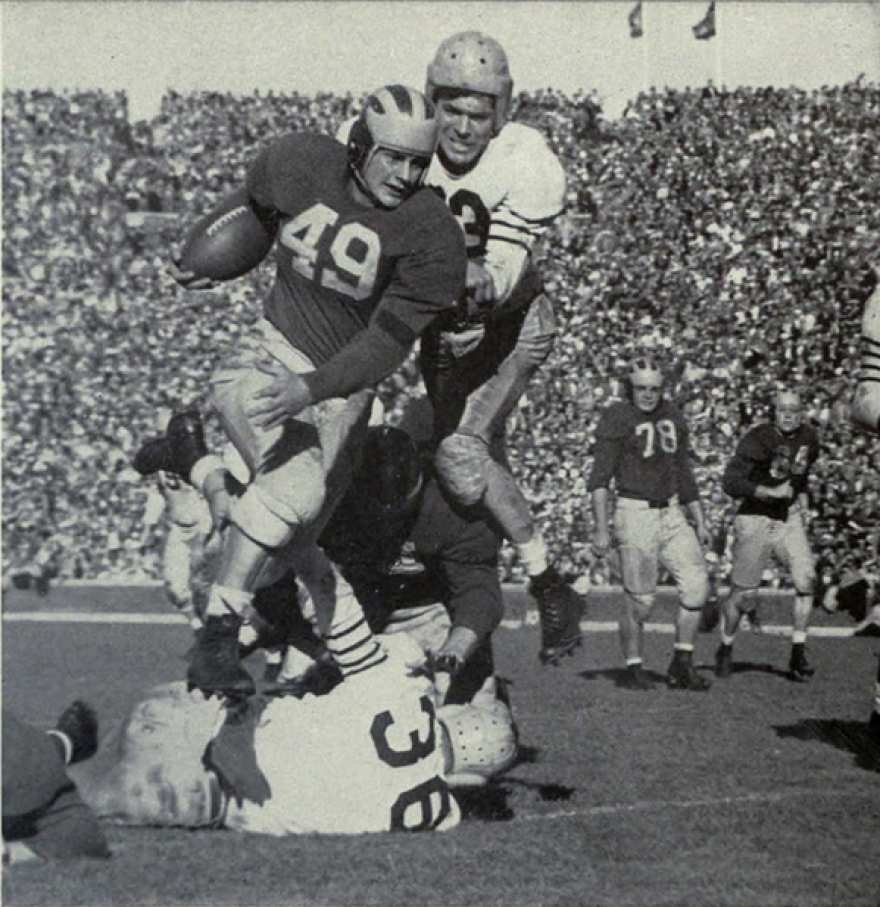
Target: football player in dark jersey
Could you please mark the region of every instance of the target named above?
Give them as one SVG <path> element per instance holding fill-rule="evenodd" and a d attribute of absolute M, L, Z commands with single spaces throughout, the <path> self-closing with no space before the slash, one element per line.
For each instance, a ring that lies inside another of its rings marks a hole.
<path fill-rule="evenodd" d="M 469 703 L 477 692 L 493 685 L 493 663 L 490 638 L 503 617 L 504 603 L 498 571 L 498 559 L 502 538 L 495 524 L 482 507 L 463 507 L 445 491 L 406 430 L 376 425 L 367 431 L 361 462 L 348 491 L 319 538 L 319 543 L 352 586 L 374 632 L 408 632 L 435 658 L 440 689 L 449 704 Z M 259 646 L 312 634 L 299 613 L 295 573 L 288 572 L 257 590 L 253 602 L 261 629 Z M 222 461 L 206 455 L 198 470 L 206 473 L 205 486 L 216 524 L 222 527 L 227 521 L 231 501 L 241 490 Z M 190 438 L 182 439 L 172 433 L 148 446 L 165 445 L 164 462 L 170 470 L 194 456 L 188 451 Z M 298 676 L 297 652 L 291 650 L 279 677 L 282 682 Z M 189 424 L 197 424 L 198 413 L 188 415 Z"/>
<path fill-rule="evenodd" d="M 277 275 L 260 320 L 212 377 L 212 398 L 225 430 L 249 466 L 253 481 L 234 503 L 215 582 L 210 591 L 205 626 L 192 653 L 187 676 L 189 685 L 205 691 L 247 696 L 255 686 L 238 659 L 239 616 L 248 607 L 261 574 L 280 556 L 294 566 L 324 618 L 352 592 L 328 561 L 300 563 L 299 552 L 316 553 L 314 541 L 346 487 L 369 416 L 373 387 L 402 363 L 422 331 L 463 293 L 466 262 L 462 232 L 444 203 L 422 184 L 436 146 L 438 123 L 433 104 L 417 90 L 391 84 L 370 96 L 345 148 L 328 136 L 296 133 L 273 142 L 257 159 L 246 178 L 250 206 L 276 238 Z M 202 288 L 205 282 L 176 268 L 171 272 L 185 287 Z M 200 488 L 204 471 L 187 475 Z"/>
<path fill-rule="evenodd" d="M 774 418 L 749 430 L 740 441 L 723 477 L 723 487 L 726 493 L 741 502 L 734 522 L 735 542 L 731 575 L 731 592 L 722 605 L 721 644 L 716 654 L 716 676 L 724 678 L 731 674 L 733 643 L 743 615 L 755 612 L 754 594 L 770 561 L 774 557 L 790 571 L 795 588 L 790 676 L 797 681 L 806 681 L 814 672 L 806 657 L 805 646 L 814 593 L 815 569 L 804 523 L 809 505 L 807 490 L 809 472 L 818 457 L 819 441 L 814 428 L 803 424 L 803 405 L 799 393 L 784 389 L 774 396 Z"/>
<path fill-rule="evenodd" d="M 667 673 L 667 683 L 670 688 L 703 691 L 711 684 L 693 668 L 694 641 L 710 587 L 704 553 L 710 541 L 690 460 L 687 425 L 681 412 L 663 397 L 664 376 L 655 362 L 645 357 L 634 360 L 627 375 L 628 400 L 614 402 L 601 414 L 588 490 L 592 493 L 594 520 L 593 549 L 598 556 L 605 556 L 611 548 L 609 487 L 613 479 L 617 497 L 614 515 L 614 534 L 620 554 L 626 605 L 618 626 L 630 684 L 637 690 L 651 687 L 650 675 L 643 669 L 643 627 L 654 607 L 659 565 L 663 565 L 673 577 L 680 593 L 673 658 Z M 685 507 L 693 521 L 695 530 L 685 517 Z"/>
<path fill-rule="evenodd" d="M 97 818 L 82 799 L 66 768 L 92 756 L 98 746 L 98 721 L 92 708 L 82 701 L 75 701 L 62 712 L 54 729 L 44 732 L 23 721 L 4 708 L 2 716 L 2 824 L 4 865 L 34 860 L 66 860 L 82 858 L 108 858 L 111 854 Z"/>

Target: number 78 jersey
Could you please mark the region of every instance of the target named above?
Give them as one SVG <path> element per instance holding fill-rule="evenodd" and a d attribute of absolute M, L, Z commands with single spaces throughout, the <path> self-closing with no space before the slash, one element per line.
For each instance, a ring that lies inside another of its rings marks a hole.
<path fill-rule="evenodd" d="M 265 316 L 291 343 L 319 366 L 340 350 L 374 318 L 399 342 L 412 343 L 436 316 L 450 307 L 463 291 L 466 261 L 461 230 L 440 199 L 428 189 L 421 189 L 392 211 L 361 204 L 350 195 L 347 150 L 329 136 L 296 134 L 275 141 L 259 157 L 249 172 L 247 186 L 252 202 L 279 221 L 276 244 L 277 278 L 265 306 Z"/>
<path fill-rule="evenodd" d="M 662 400 L 653 412 L 645 413 L 628 401 L 615 402 L 602 412 L 596 433 L 597 441 L 594 453 L 594 461 L 587 490 L 606 487 L 614 478 L 618 494 L 643 500 L 664 503 L 677 494 L 682 505 L 697 500 L 698 494 L 689 458 L 688 430 L 683 416 L 677 408 L 667 401 Z"/>

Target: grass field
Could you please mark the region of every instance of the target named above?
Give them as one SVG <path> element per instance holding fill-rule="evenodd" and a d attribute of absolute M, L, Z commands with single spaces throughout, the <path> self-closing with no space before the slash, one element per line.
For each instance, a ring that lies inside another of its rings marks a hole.
<path fill-rule="evenodd" d="M 868 716 L 880 637 L 817 636 L 808 649 L 819 673 L 809 685 L 787 680 L 788 640 L 774 632 L 740 634 L 734 675 L 702 695 L 658 689 L 642 693 L 623 688 L 616 637 L 605 622 L 614 618 L 614 595 L 594 598 L 585 648 L 558 669 L 539 667 L 536 656 L 538 636 L 519 594 L 510 594 L 510 625 L 497 631 L 498 672 L 508 679 L 523 746 L 522 760 L 497 787 L 463 803 L 469 819 L 458 829 L 444 835 L 274 839 L 223 832 L 107 828 L 116 859 L 105 864 L 25 865 L 4 872 L 2 895 L 5 905 L 313 905 L 755 905 L 852 907 L 877 904 L 880 893 L 880 776 L 870 771 L 862 728 Z M 46 727 L 73 697 L 93 701 L 106 724 L 121 716 L 142 688 L 182 676 L 189 634 L 183 622 L 148 623 L 138 615 L 168 615 L 158 590 L 60 588 L 44 600 L 16 590 L 4 597 L 3 705 Z M 647 667 L 661 676 L 670 654 L 669 607 L 663 604 L 647 641 Z M 787 623 L 785 602 L 776 597 L 761 604 L 765 624 Z M 698 640 L 697 665 L 708 672 L 717 639 L 705 635 Z M 817 625 L 845 626 L 848 618 L 821 616 Z"/>

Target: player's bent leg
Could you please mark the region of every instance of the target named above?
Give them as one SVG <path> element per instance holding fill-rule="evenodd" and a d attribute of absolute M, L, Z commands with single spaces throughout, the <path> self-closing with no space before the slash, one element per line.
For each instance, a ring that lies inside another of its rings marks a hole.
<path fill-rule="evenodd" d="M 721 604 L 722 619 L 721 626 L 720 642 L 715 655 L 715 676 L 724 680 L 729 677 L 732 672 L 732 656 L 733 646 L 740 624 L 743 615 L 752 607 L 749 601 L 756 593 L 756 589 L 732 585 L 728 595 Z"/>

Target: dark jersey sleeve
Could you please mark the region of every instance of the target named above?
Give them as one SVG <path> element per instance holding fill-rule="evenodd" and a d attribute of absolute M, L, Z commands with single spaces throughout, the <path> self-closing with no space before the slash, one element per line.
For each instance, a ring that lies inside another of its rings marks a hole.
<path fill-rule="evenodd" d="M 498 557 L 502 539 L 484 519 L 473 518 L 460 522 L 460 530 L 443 545 L 439 552 L 440 565 L 449 589 L 448 606 L 455 626 L 462 626 L 473 630 L 480 639 L 486 639 L 499 625 L 504 613 L 504 603 L 498 570 Z M 442 495 L 438 487 L 438 497 Z"/>
<path fill-rule="evenodd" d="M 626 427 L 621 416 L 621 410 L 615 403 L 603 411 L 597 427 L 593 464 L 587 487 L 590 492 L 600 488 L 608 488 L 615 475 L 620 454 L 620 447 L 626 435 Z"/>
<path fill-rule="evenodd" d="M 110 856 L 109 848 L 96 817 L 79 796 L 73 782 L 68 776 L 56 744 L 48 735 L 4 711 L 2 720 L 3 740 L 2 788 L 3 796 L 3 837 L 8 840 L 20 840 L 44 859 L 71 859 L 83 857 L 105 858 Z"/>
<path fill-rule="evenodd" d="M 680 503 L 686 505 L 699 500 L 699 493 L 694 474 L 690 448 L 689 430 L 685 421 L 680 416 L 676 419 L 680 440 L 676 452 L 676 463 L 677 485 Z"/>
<path fill-rule="evenodd" d="M 733 456 L 726 467 L 722 482 L 722 486 L 726 494 L 734 498 L 749 498 L 754 495 L 759 483 L 751 478 L 754 468 L 764 459 L 764 452 L 757 433 L 753 430 L 747 433 L 739 442 Z"/>
<path fill-rule="evenodd" d="M 792 485 L 795 495 L 798 496 L 806 492 L 809 484 L 809 475 L 819 456 L 819 440 L 817 432 L 812 427 L 808 426 L 804 430 L 804 434 L 807 451 L 807 462 L 804 469 L 797 474 L 792 474 Z"/>
<path fill-rule="evenodd" d="M 467 261 L 464 234 L 455 219 L 440 199 L 431 190 L 422 190 L 412 201 L 409 226 L 413 237 L 409 252 L 399 259 L 395 276 L 373 316 L 373 321 L 402 342 L 412 343 L 438 315 L 450 309 L 464 293 Z"/>
<path fill-rule="evenodd" d="M 433 193 L 425 191 L 419 195 L 420 204 L 414 206 L 409 222 L 413 233 L 411 249 L 397 261 L 395 275 L 365 329 L 344 348 L 306 378 L 313 402 L 346 395 L 377 384 L 401 365 L 418 337 L 435 318 L 452 307 L 455 299 L 464 292 L 466 259 L 463 233 L 450 213 Z"/>
<path fill-rule="evenodd" d="M 444 559 L 442 566 L 449 590 L 448 606 L 452 616 L 453 626 L 465 627 L 473 631 L 480 640 L 486 640 L 500 623 L 504 612 L 504 603 L 496 564 L 473 564 Z"/>

